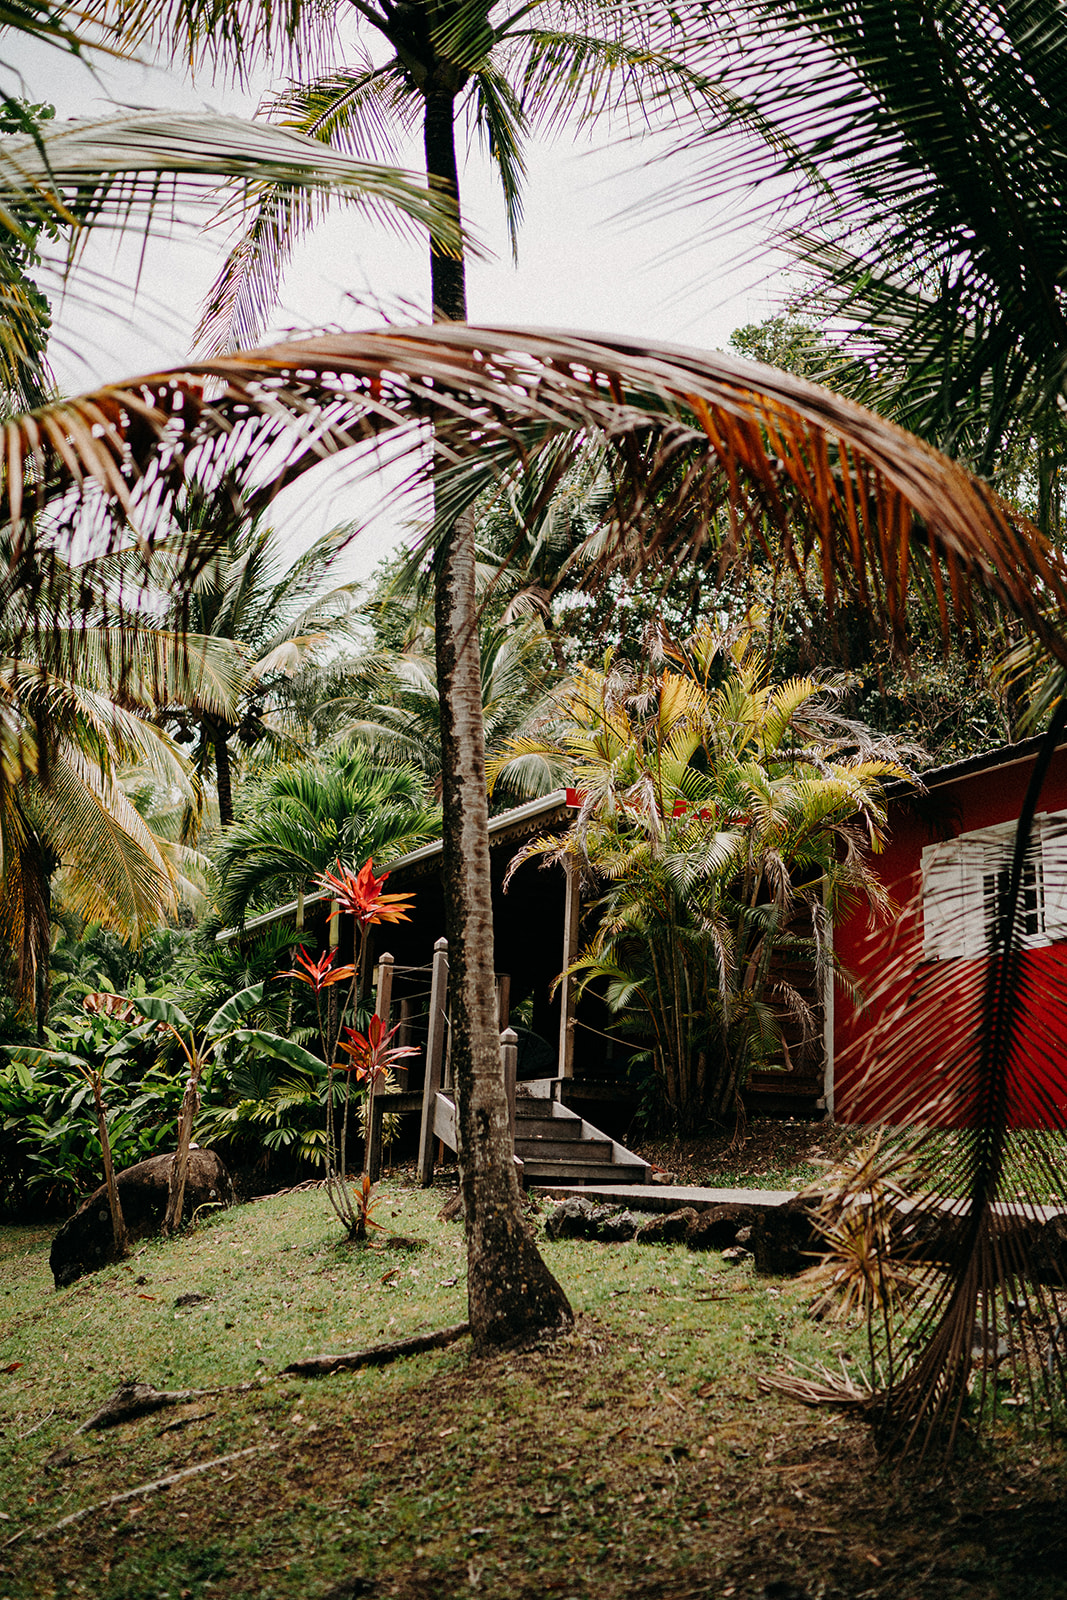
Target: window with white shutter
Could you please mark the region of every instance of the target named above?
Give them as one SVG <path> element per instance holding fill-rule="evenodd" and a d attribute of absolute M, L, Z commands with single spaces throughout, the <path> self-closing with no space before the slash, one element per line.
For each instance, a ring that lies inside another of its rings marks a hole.
<path fill-rule="evenodd" d="M 964 833 L 955 839 L 928 846 L 922 851 L 922 888 L 924 952 L 925 959 L 976 958 L 989 949 L 1009 881 L 1014 849 L 1015 822 Z M 1019 917 L 1022 943 L 1029 948 L 1067 939 L 1067 811 L 1037 816 L 1024 869 Z"/>

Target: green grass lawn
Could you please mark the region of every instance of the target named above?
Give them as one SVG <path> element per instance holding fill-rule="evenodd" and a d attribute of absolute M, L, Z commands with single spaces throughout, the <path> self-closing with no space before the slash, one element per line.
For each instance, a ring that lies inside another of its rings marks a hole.
<path fill-rule="evenodd" d="M 0 1229 L 0 1600 L 72 1595 L 101 1600 L 328 1600 L 380 1597 L 614 1600 L 810 1596 L 928 1600 L 1067 1595 L 1067 1457 L 1060 1442 L 1005 1433 L 944 1469 L 892 1476 L 879 1468 L 864 1424 L 761 1393 L 756 1381 L 789 1354 L 805 1362 L 859 1361 L 862 1333 L 811 1321 L 803 1287 L 677 1247 L 560 1242 L 543 1247 L 579 1313 L 574 1331 L 534 1351 L 474 1362 L 465 1343 L 373 1370 L 310 1382 L 274 1376 L 302 1354 L 349 1349 L 462 1320 L 466 1308 L 462 1225 L 436 1222 L 442 1195 L 387 1183 L 379 1216 L 389 1228 L 426 1241 L 420 1250 L 345 1245 L 319 1191 L 295 1192 L 218 1215 L 175 1241 L 150 1243 L 127 1263 L 55 1293 L 47 1266 L 49 1234 L 41 1229 Z M 246 1385 L 100 1432 L 74 1432 L 128 1374 L 165 1388 Z M 129 1500 L 33 1541 L 63 1517 L 166 1474 L 239 1452 L 249 1452 L 152 1497 Z M 206 1298 L 184 1309 L 174 1303 L 192 1292 Z"/>

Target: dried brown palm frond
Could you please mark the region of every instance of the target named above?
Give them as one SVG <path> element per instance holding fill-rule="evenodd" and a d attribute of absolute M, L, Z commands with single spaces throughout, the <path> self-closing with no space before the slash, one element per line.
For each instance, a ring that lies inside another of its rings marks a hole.
<path fill-rule="evenodd" d="M 822 1365 L 808 1367 L 795 1363 L 789 1368 L 778 1369 L 773 1375 L 757 1377 L 757 1388 L 764 1393 L 779 1393 L 802 1404 L 814 1407 L 831 1405 L 837 1409 L 862 1413 L 871 1403 L 873 1389 L 841 1361 L 837 1372 Z"/>
<path fill-rule="evenodd" d="M 184 480 L 193 452 L 203 471 L 236 455 L 257 457 L 279 486 L 319 459 L 373 438 L 421 449 L 432 420 L 438 454 L 449 466 L 442 514 L 447 515 L 550 443 L 599 437 L 607 444 L 615 488 L 611 537 L 599 562 L 639 564 L 707 551 L 723 508 L 731 519 L 723 554 L 730 555 L 745 526 L 758 539 L 771 526 L 799 566 L 816 555 L 827 595 L 857 594 L 889 631 L 902 637 L 909 593 L 927 589 L 947 628 L 986 591 L 1026 621 L 1058 655 L 1067 654 L 1046 602 L 1067 603 L 1067 580 L 1055 555 L 1030 524 L 958 465 L 873 414 L 802 379 L 726 356 L 576 334 L 441 326 L 307 339 L 109 386 L 6 424 L 1 477 L 5 511 L 19 531 L 12 548 L 13 578 L 38 548 L 26 520 L 47 503 L 71 517 L 70 488 L 93 493 L 116 527 L 152 536 L 151 521 Z"/>
<path fill-rule="evenodd" d="M 818 1201 L 811 1220 L 822 1241 L 822 1260 L 801 1276 L 819 1289 L 810 1309 L 813 1316 L 842 1320 L 858 1312 L 870 1317 L 898 1314 L 902 1301 L 917 1288 L 917 1281 L 912 1269 L 910 1247 L 901 1241 L 904 1210 L 915 1184 L 910 1149 L 887 1151 L 882 1128 L 878 1132 L 857 1149 L 844 1166 L 808 1187 Z"/>

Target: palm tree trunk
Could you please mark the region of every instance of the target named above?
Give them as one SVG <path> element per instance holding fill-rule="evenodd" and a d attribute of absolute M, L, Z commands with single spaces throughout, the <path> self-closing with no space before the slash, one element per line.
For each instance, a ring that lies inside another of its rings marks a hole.
<path fill-rule="evenodd" d="M 231 767 L 227 740 L 229 731 L 225 724 L 211 724 L 211 734 L 214 748 L 216 771 L 216 779 L 220 826 L 228 826 L 234 820 Z"/>
<path fill-rule="evenodd" d="M 455 145 L 455 95 L 447 89 L 431 89 L 425 94 L 424 143 L 427 176 L 438 181 L 455 200 L 458 222 L 460 213 L 458 173 Z M 431 272 L 432 312 L 434 321 L 466 321 L 465 263 L 461 254 L 451 255 L 443 251 L 431 240 Z"/>
<path fill-rule="evenodd" d="M 475 1349 L 488 1351 L 573 1320 L 565 1294 L 545 1265 L 522 1217 L 500 1055 L 494 976 L 494 954 L 480 658 L 478 642 L 473 512 L 459 517 L 443 536 L 435 601 L 436 664 L 441 723 L 444 878 L 460 1176 L 467 1233 L 469 1317 Z M 454 135 L 454 96 L 442 90 L 426 95 L 424 133 L 428 176 L 442 178 L 459 200 Z M 432 249 L 430 258 L 434 320 L 466 320 L 464 261 Z"/>

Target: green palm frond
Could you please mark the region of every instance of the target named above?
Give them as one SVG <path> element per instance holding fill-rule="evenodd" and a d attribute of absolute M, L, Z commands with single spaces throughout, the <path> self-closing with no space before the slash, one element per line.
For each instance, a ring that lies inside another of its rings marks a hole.
<path fill-rule="evenodd" d="M 345 192 L 341 187 L 312 191 L 290 179 L 268 182 L 266 176 L 256 187 L 251 207 L 247 197 L 229 203 L 218 219 L 224 223 L 240 219 L 241 234 L 229 252 L 211 288 L 194 336 L 194 344 L 209 354 L 256 344 L 278 299 L 284 271 L 297 245 L 339 201 L 358 205 L 374 223 L 403 231 L 414 224 L 413 216 L 402 212 L 383 194 Z M 389 148 L 384 136 L 383 100 L 395 101 L 395 75 L 369 67 L 364 72 L 335 74 L 306 87 L 296 84 L 269 108 L 275 119 L 269 126 L 292 130 L 306 143 L 320 146 L 331 161 L 364 160 Z M 430 228 L 444 248 L 456 235 L 454 205 L 451 224 Z"/>
<path fill-rule="evenodd" d="M 522 219 L 522 193 L 526 170 L 523 147 L 527 129 L 526 119 L 520 99 L 505 76 L 487 63 L 477 74 L 473 84 L 474 124 L 499 175 L 504 201 L 508 232 L 513 258 L 518 259 L 518 232 Z"/>
<path fill-rule="evenodd" d="M 429 840 L 439 832 L 440 815 L 427 804 L 425 786 L 415 769 L 378 764 L 366 750 L 357 747 L 335 751 L 330 758 L 285 769 L 268 778 L 247 800 L 244 816 L 223 833 L 216 857 L 220 881 L 219 902 L 222 916 L 231 923 L 242 922 L 251 906 L 281 900 L 285 894 L 311 887 L 319 874 L 340 862 L 355 869 L 371 858 L 379 869 L 392 858 Z"/>
<path fill-rule="evenodd" d="M 337 9 L 318 0 L 275 0 L 267 6 L 256 0 L 135 0 L 81 0 L 86 13 L 114 27 L 131 47 L 154 44 L 174 49 L 194 67 L 207 64 L 222 75 L 242 81 L 264 59 L 297 71 L 316 71 L 335 48 Z"/>
<path fill-rule="evenodd" d="M 43 833 L 60 859 L 77 863 L 77 872 L 68 875 L 68 900 L 87 922 L 104 922 L 135 942 L 176 908 L 175 881 L 154 837 L 118 785 L 102 779 L 98 769 L 71 750 L 67 755 L 53 755 L 46 785 L 33 784 L 26 798 L 27 807 L 40 818 Z"/>
<path fill-rule="evenodd" d="M 208 193 L 222 179 L 243 179 L 251 188 L 270 183 L 335 193 L 358 203 L 386 206 L 458 243 L 458 231 L 447 219 L 447 204 L 435 201 L 418 176 L 352 159 L 290 129 L 208 113 L 157 112 L 129 114 L 97 121 L 66 123 L 47 129 L 39 139 L 9 138 L 0 143 L 0 222 L 11 207 L 79 229 L 109 221 L 121 227 L 148 223 L 157 204 L 161 183 L 168 180 L 183 191 Z"/>
<path fill-rule="evenodd" d="M 682 142 L 700 152 L 701 176 L 666 200 L 686 203 L 788 177 L 795 198 L 784 223 L 784 242 L 812 273 L 812 310 L 835 326 L 849 328 L 849 359 L 833 380 L 986 474 L 1016 477 L 1020 453 L 1038 462 L 1040 519 L 1049 529 L 1058 525 L 1065 436 L 1058 401 L 1064 380 L 1067 327 L 1060 295 L 1067 245 L 1058 199 L 1065 175 L 1064 57 L 1067 19 L 1050 0 L 995 0 L 979 12 L 957 0 L 923 8 L 900 0 L 864 0 L 857 5 L 788 0 L 784 5 L 756 2 L 733 10 L 713 45 L 690 11 L 692 50 L 719 89 L 742 84 L 765 123 L 793 148 L 752 145 L 738 155 L 739 117 L 712 105 L 689 116 Z"/>

